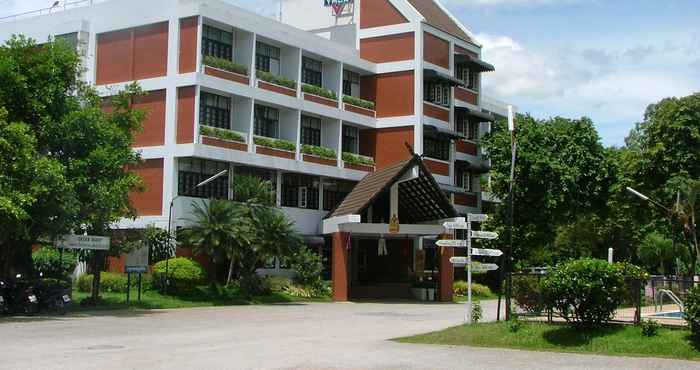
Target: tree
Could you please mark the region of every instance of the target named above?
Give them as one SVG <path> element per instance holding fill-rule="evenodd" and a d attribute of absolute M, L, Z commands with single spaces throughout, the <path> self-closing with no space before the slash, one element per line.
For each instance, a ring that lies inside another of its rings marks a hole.
<path fill-rule="evenodd" d="M 671 270 L 668 266 L 672 266 L 677 258 L 684 262 L 688 261 L 687 251 L 683 248 L 678 248 L 674 241 L 667 238 L 659 232 L 654 231 L 647 235 L 642 241 L 639 246 L 638 255 L 641 261 L 649 271 L 656 271 L 662 275 Z"/>
<path fill-rule="evenodd" d="M 682 179 L 678 185 L 677 200 L 672 212 L 679 225 L 687 247 L 687 265 L 688 271 L 692 276 L 698 272 L 698 258 L 700 254 L 698 243 L 696 225 L 697 227 L 696 212 L 697 208 L 700 204 L 700 180 Z"/>
<path fill-rule="evenodd" d="M 61 234 L 87 232 L 94 235 L 107 235 L 111 223 L 133 214 L 128 197 L 129 192 L 137 189 L 141 179 L 125 169 L 138 163 L 139 155 L 131 149 L 134 134 L 141 126 L 146 113 L 132 108 L 132 100 L 143 93 L 135 83 L 111 99 L 112 111 L 107 113 L 103 108 L 103 101 L 94 89 L 80 80 L 82 69 L 77 52 L 64 42 L 50 42 L 39 45 L 34 41 L 21 36 L 14 37 L 0 48 L 0 107 L 4 108 L 3 129 L 21 146 L 9 146 L 1 154 L 0 163 L 8 163 L 14 168 L 3 171 L 2 186 L 9 190 L 2 192 L 22 201 L 3 209 L 2 232 L 0 236 L 0 261 L 15 260 L 15 267 L 29 266 L 31 245 L 40 240 L 52 241 Z M 93 283 L 99 285 L 99 273 Z M 93 296 L 97 296 L 98 290 L 93 288 Z"/>
<path fill-rule="evenodd" d="M 513 255 L 515 260 L 526 261 L 532 264 L 551 263 L 552 256 L 548 249 L 554 241 L 557 227 L 584 217 L 604 206 L 604 200 L 610 185 L 610 172 L 603 147 L 591 120 L 587 118 L 573 120 L 558 117 L 546 120 L 538 120 L 528 115 L 517 115 L 517 126 L 518 156 L 515 170 Z M 492 191 L 501 199 L 507 200 L 511 162 L 510 133 L 505 128 L 505 121 L 495 122 L 493 132 L 485 137 L 484 145 L 492 164 Z M 503 231 L 507 218 L 507 207 L 501 206 L 491 223 L 491 228 Z"/>

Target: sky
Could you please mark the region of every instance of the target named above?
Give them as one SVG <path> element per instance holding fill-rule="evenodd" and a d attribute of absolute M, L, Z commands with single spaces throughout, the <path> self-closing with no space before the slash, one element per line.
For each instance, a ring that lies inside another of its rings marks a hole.
<path fill-rule="evenodd" d="M 668 96 L 683 96 L 700 91 L 700 0 L 441 0 L 463 24 L 467 26 L 483 46 L 482 58 L 496 66 L 496 72 L 485 74 L 483 84 L 486 94 L 516 105 L 520 111 L 541 118 L 556 116 L 575 118 L 586 116 L 594 121 L 605 145 L 622 145 L 630 129 L 641 120 L 648 105 Z M 54 0 L 0 0 L 0 16 L 41 8 L 52 4 Z M 265 15 L 272 15 L 276 7 L 258 0 L 226 0 Z"/>

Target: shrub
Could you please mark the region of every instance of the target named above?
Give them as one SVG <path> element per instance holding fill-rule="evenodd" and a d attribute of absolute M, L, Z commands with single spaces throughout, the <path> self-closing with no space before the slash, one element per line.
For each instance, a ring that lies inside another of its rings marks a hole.
<path fill-rule="evenodd" d="M 343 95 L 343 102 L 352 105 L 371 110 L 375 110 L 375 102 L 370 101 L 362 99 L 347 95 Z"/>
<path fill-rule="evenodd" d="M 288 278 L 280 276 L 268 276 L 266 278 L 271 291 L 274 292 L 281 292 L 285 291 L 285 288 L 292 285 L 292 281 Z"/>
<path fill-rule="evenodd" d="M 371 158 L 347 152 L 343 152 L 342 157 L 343 161 L 347 163 L 357 165 L 374 166 L 375 162 L 373 158 Z"/>
<path fill-rule="evenodd" d="M 700 285 L 699 285 L 689 290 L 688 294 L 684 303 L 684 307 L 686 318 L 688 322 L 691 331 L 691 335 L 695 341 L 700 342 Z"/>
<path fill-rule="evenodd" d="M 472 282 L 472 295 L 476 297 L 481 297 L 485 298 L 493 296 L 493 294 L 488 286 Z M 453 284 L 453 290 L 455 295 L 460 296 L 468 296 L 468 285 L 466 281 L 455 281 Z"/>
<path fill-rule="evenodd" d="M 254 137 L 254 143 L 260 146 L 289 151 L 296 151 L 296 144 L 292 142 L 287 140 L 270 138 L 264 137 Z"/>
<path fill-rule="evenodd" d="M 620 264 L 611 264 L 603 260 L 584 258 L 585 259 L 573 260 L 559 265 L 542 281 L 542 289 L 546 302 L 552 307 L 557 309 L 568 322 L 587 327 L 598 326 L 612 319 L 615 311 L 622 302 L 623 298 L 625 279 L 625 267 Z"/>
<path fill-rule="evenodd" d="M 312 145 L 303 145 L 301 150 L 303 154 L 308 154 L 317 156 L 328 159 L 335 160 L 337 157 L 337 153 L 333 149 Z"/>
<path fill-rule="evenodd" d="M 284 288 L 284 292 L 289 295 L 294 297 L 303 298 L 313 298 L 326 297 L 330 296 L 331 290 L 329 286 L 324 283 L 317 287 L 305 286 L 293 284 L 288 286 Z"/>
<path fill-rule="evenodd" d="M 188 258 L 179 257 L 169 259 L 168 265 L 168 277 L 170 281 L 170 285 L 179 291 L 188 292 L 192 290 L 199 284 L 203 282 L 205 275 L 204 270 L 200 264 Z M 164 288 L 166 268 L 166 261 L 160 261 L 153 266 L 153 283 L 155 287 L 161 290 Z"/>
<path fill-rule="evenodd" d="M 542 290 L 539 278 L 535 276 L 518 276 L 513 278 L 512 292 L 515 303 L 520 307 L 528 312 L 537 313 L 543 312 L 546 308 L 546 304 L 542 292 Z"/>
<path fill-rule="evenodd" d="M 270 282 L 268 278 L 255 274 L 248 276 L 242 276 L 238 281 L 238 285 L 240 288 L 241 293 L 249 297 L 256 296 L 269 295 L 272 291 L 272 287 Z"/>
<path fill-rule="evenodd" d="M 657 335 L 660 324 L 653 320 L 649 319 L 645 320 L 640 323 L 642 335 L 646 337 L 652 337 Z"/>
<path fill-rule="evenodd" d="M 479 302 L 474 302 L 472 305 L 472 310 L 471 319 L 472 323 L 476 324 L 477 323 L 481 320 L 482 316 L 482 308 Z"/>
<path fill-rule="evenodd" d="M 517 314 L 512 314 L 511 317 L 509 324 L 509 328 L 510 332 L 515 333 L 517 333 L 522 327 L 522 322 Z"/>
<path fill-rule="evenodd" d="M 77 263 L 77 258 L 75 254 L 64 250 L 62 258 L 60 251 L 54 248 L 42 247 L 42 248 L 32 253 L 32 266 L 37 275 L 42 272 L 44 278 L 67 279 L 73 272 Z"/>
<path fill-rule="evenodd" d="M 235 73 L 248 76 L 248 68 L 245 66 L 234 62 L 230 60 L 216 57 L 212 56 L 205 56 L 203 61 L 205 65 L 216 68 Z"/>
<path fill-rule="evenodd" d="M 121 293 L 125 293 L 127 290 L 127 276 L 123 274 L 112 273 L 108 272 L 101 272 L 100 277 L 100 291 L 104 292 Z M 88 293 L 92 292 L 93 274 L 87 274 L 79 277 L 76 284 L 78 291 Z M 132 286 L 136 286 L 136 282 L 132 280 Z"/>
<path fill-rule="evenodd" d="M 315 289 L 320 287 L 323 283 L 322 275 L 324 266 L 322 257 L 305 247 L 303 247 L 292 256 L 291 261 L 291 268 L 294 272 L 294 282 L 300 285 L 310 287 Z"/>
<path fill-rule="evenodd" d="M 313 85 L 307 84 L 302 84 L 302 91 L 306 93 L 315 95 L 327 98 L 333 100 L 337 100 L 338 98 L 336 92 L 325 88 Z"/>
<path fill-rule="evenodd" d="M 241 135 L 233 131 L 224 129 L 201 125 L 200 128 L 200 135 L 208 136 L 220 139 L 233 141 L 240 142 L 246 142 L 245 138 Z"/>
<path fill-rule="evenodd" d="M 292 80 L 285 77 L 276 75 L 268 72 L 258 70 L 256 73 L 257 78 L 261 80 L 292 89 L 296 89 L 296 82 Z"/>

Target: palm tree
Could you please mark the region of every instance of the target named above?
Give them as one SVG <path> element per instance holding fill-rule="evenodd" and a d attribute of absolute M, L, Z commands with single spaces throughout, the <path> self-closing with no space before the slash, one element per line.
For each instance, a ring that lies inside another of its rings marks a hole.
<path fill-rule="evenodd" d="M 700 252 L 698 249 L 698 243 L 696 229 L 696 211 L 698 204 L 698 199 L 700 192 L 700 180 L 686 180 L 681 185 L 677 197 L 676 204 L 673 211 L 682 228 L 684 236 L 689 246 L 690 257 L 689 266 L 690 270 L 689 273 L 693 275 L 696 273 L 697 269 L 698 256 Z"/>
<path fill-rule="evenodd" d="M 251 232 L 251 226 L 241 214 L 239 209 L 233 207 L 231 201 L 212 199 L 207 202 L 193 202 L 192 218 L 185 219 L 194 225 L 181 230 L 181 240 L 192 247 L 195 254 L 206 254 L 211 256 L 216 260 L 227 257 L 230 261 L 227 280 L 227 284 L 231 283 L 235 262 L 236 252 L 241 243 L 248 243 L 247 239 Z"/>

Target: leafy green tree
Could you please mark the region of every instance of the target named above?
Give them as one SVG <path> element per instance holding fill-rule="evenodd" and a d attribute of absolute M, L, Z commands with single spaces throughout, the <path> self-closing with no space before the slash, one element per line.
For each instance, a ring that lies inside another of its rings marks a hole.
<path fill-rule="evenodd" d="M 88 86 L 80 79 L 82 69 L 77 52 L 64 42 L 53 42 L 37 45 L 35 41 L 20 36 L 12 38 L 0 48 L 0 106 L 4 109 L 2 126 L 20 146 L 9 146 L 1 154 L 0 163 L 15 166 L 1 182 L 9 191 L 1 193 L 23 200 L 11 208 L 6 206 L 8 218 L 3 213 L 2 227 L 7 229 L 0 236 L 0 257 L 3 261 L 14 260 L 16 266 L 29 266 L 31 245 L 42 239 L 49 241 L 62 234 L 72 232 L 87 232 L 94 235 L 108 235 L 110 224 L 133 214 L 128 197 L 129 192 L 137 189 L 141 179 L 124 168 L 137 164 L 140 156 L 131 149 L 134 133 L 140 129 L 146 113 L 132 108 L 132 100 L 142 93 L 135 83 L 111 99 L 112 112 L 103 111 L 103 101 L 92 87 Z M 17 175 L 19 168 L 26 169 L 34 178 Z M 98 290 L 93 288 L 93 295 L 97 298 Z M 26 256 L 19 262 L 15 256 Z M 94 283 L 99 285 L 99 273 Z"/>
<path fill-rule="evenodd" d="M 541 121 L 528 115 L 517 115 L 517 158 L 515 170 L 514 203 L 514 260 L 535 264 L 550 263 L 553 257 L 548 249 L 554 241 L 557 227 L 579 219 L 603 207 L 611 181 L 606 154 L 591 120 L 587 118 L 573 120 L 558 117 Z M 505 121 L 495 123 L 493 132 L 485 137 L 484 144 L 492 163 L 492 192 L 505 202 L 508 198 L 508 193 L 511 159 L 510 133 L 506 130 Z M 504 229 L 507 222 L 507 206 L 500 206 L 490 226 L 505 235 Z M 495 243 L 503 243 L 503 239 Z"/>
<path fill-rule="evenodd" d="M 641 261 L 649 271 L 656 271 L 661 274 L 664 274 L 671 271 L 670 267 L 673 265 L 677 258 L 687 263 L 688 259 L 687 250 L 676 245 L 673 240 L 667 238 L 659 232 L 654 231 L 647 235 L 642 241 L 639 246 L 638 255 Z"/>

